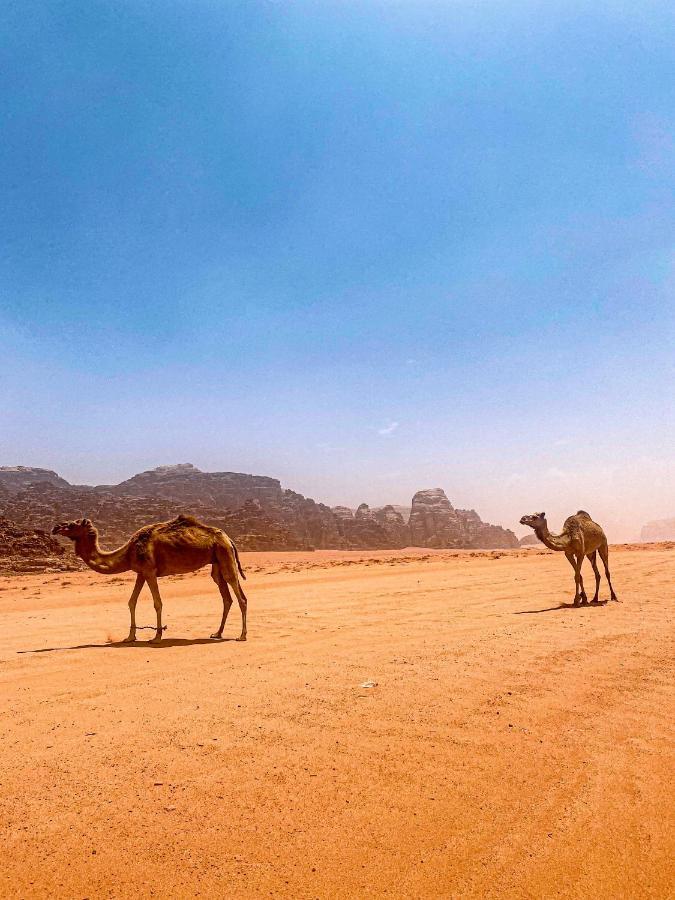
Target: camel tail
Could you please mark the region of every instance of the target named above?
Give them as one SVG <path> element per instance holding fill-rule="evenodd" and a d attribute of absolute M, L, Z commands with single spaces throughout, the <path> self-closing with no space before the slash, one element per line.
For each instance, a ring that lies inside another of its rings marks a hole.
<path fill-rule="evenodd" d="M 235 542 L 231 541 L 238 569 L 241 576 L 246 581 L 246 576 L 241 565 L 237 548 Z"/>

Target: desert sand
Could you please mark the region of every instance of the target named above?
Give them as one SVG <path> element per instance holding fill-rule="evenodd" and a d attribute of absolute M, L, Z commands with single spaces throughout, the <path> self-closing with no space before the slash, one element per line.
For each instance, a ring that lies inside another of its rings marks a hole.
<path fill-rule="evenodd" d="M 209 641 L 220 616 L 220 597 L 207 571 L 161 580 L 167 637 L 161 646 L 116 644 L 128 633 L 127 604 L 134 574 L 109 579 L 91 572 L 0 578 L 0 895 L 10 897 L 460 897 L 665 897 L 673 895 L 674 652 L 674 545 L 611 548 L 612 577 L 621 603 L 576 609 L 566 606 L 573 594 L 572 570 L 561 554 L 533 551 L 242 554 L 249 600 L 249 641 Z M 151 625 L 155 615 L 147 589 L 139 602 L 138 624 Z M 233 639 L 240 629 L 236 602 L 225 633 Z"/>

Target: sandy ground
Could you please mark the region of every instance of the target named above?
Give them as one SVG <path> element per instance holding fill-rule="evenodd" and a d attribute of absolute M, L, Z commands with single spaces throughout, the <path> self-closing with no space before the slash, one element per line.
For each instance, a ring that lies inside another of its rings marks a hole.
<path fill-rule="evenodd" d="M 561 554 L 530 552 L 244 554 L 250 619 L 248 643 L 208 641 L 220 618 L 219 597 L 207 571 L 162 581 L 167 638 L 162 646 L 108 644 L 127 635 L 130 577 L 110 579 L 91 573 L 0 578 L 0 895 L 10 897 L 371 897 L 667 897 L 675 894 L 673 797 L 674 753 L 673 678 L 675 549 L 671 546 L 612 550 L 613 579 L 622 603 L 579 609 L 565 607 L 573 591 L 572 571 Z M 139 604 L 139 624 L 153 623 L 152 601 L 145 591 Z M 236 603 L 226 629 L 230 638 L 240 633 Z"/>

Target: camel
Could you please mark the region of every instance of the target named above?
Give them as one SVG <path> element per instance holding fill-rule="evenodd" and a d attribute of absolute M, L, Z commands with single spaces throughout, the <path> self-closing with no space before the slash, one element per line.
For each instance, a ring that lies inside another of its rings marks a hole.
<path fill-rule="evenodd" d="M 581 568 L 584 556 L 588 556 L 595 575 L 596 585 L 593 603 L 597 603 L 599 595 L 600 575 L 596 562 L 596 553 L 600 553 L 613 602 L 618 600 L 611 583 L 608 562 L 608 542 L 603 530 L 585 511 L 581 510 L 565 520 L 561 534 L 555 536 L 549 532 L 545 512 L 522 516 L 520 523 L 533 528 L 538 539 L 552 550 L 564 552 L 575 572 L 575 592 L 574 605 L 587 604 L 588 599 L 582 583 Z"/>
<path fill-rule="evenodd" d="M 85 519 L 55 525 L 51 533 L 62 535 L 73 541 L 75 552 L 91 569 L 102 574 L 116 574 L 131 570 L 137 573 L 136 581 L 129 600 L 131 622 L 129 634 L 124 643 L 133 643 L 136 639 L 136 602 L 146 581 L 152 594 L 157 619 L 156 634 L 150 643 L 160 643 L 162 636 L 162 604 L 157 581 L 158 577 L 195 571 L 207 564 L 211 563 L 211 576 L 219 588 L 224 603 L 220 626 L 211 638 L 220 640 L 232 602 L 228 586 L 231 586 L 238 600 L 242 621 L 242 629 L 238 641 L 246 641 L 247 599 L 238 578 L 245 577 L 234 542 L 220 529 L 203 524 L 191 516 L 180 515 L 173 520 L 144 526 L 132 535 L 126 544 L 110 552 L 102 551 L 98 543 L 98 532 L 89 519 Z"/>

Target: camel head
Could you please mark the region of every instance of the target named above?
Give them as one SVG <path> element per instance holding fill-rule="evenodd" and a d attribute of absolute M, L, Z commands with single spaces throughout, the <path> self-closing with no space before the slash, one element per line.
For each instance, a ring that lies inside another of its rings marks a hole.
<path fill-rule="evenodd" d="M 546 526 L 546 516 L 545 512 L 528 515 L 521 516 L 520 524 L 529 526 L 534 529 L 541 528 Z"/>
<path fill-rule="evenodd" d="M 82 538 L 96 536 L 96 530 L 89 519 L 84 518 L 70 522 L 65 522 L 55 525 L 52 530 L 53 535 L 61 535 L 75 541 Z"/>

